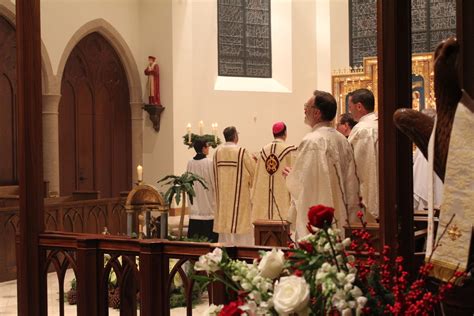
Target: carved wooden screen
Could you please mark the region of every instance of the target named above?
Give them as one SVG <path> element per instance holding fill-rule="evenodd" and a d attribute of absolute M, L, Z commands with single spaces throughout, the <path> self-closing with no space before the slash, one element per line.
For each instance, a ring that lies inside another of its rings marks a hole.
<path fill-rule="evenodd" d="M 218 0 L 218 76 L 255 77 L 270 78 L 272 74 L 271 47 L 271 23 L 270 0 Z"/>
<path fill-rule="evenodd" d="M 0 185 L 18 184 L 17 163 L 17 120 L 16 91 L 16 36 L 15 28 L 4 18 L 0 16 L 0 114 Z"/>
<path fill-rule="evenodd" d="M 80 41 L 72 51 L 65 66 L 61 89 L 62 98 L 59 107 L 60 177 L 61 195 L 67 195 L 76 190 L 99 190 L 102 197 L 118 196 L 120 191 L 129 190 L 131 186 L 131 128 L 128 84 L 123 66 L 117 54 L 109 42 L 98 33 L 92 33 Z"/>

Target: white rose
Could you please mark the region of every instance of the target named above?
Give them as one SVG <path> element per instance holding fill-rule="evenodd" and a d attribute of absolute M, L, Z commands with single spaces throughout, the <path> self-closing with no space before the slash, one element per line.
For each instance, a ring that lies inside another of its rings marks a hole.
<path fill-rule="evenodd" d="M 220 312 L 223 307 L 223 305 L 215 306 L 217 305 L 211 304 L 208 309 L 206 309 L 202 315 L 207 316 L 217 316 Z"/>
<path fill-rule="evenodd" d="M 342 311 L 342 316 L 352 316 L 352 312 L 350 308 L 347 308 Z"/>
<path fill-rule="evenodd" d="M 306 311 L 309 300 L 309 287 L 304 278 L 292 275 L 287 277 L 282 277 L 275 285 L 273 297 L 274 308 L 280 315 L 287 316 L 293 313 L 303 312 Z"/>
<path fill-rule="evenodd" d="M 262 258 L 258 266 L 259 271 L 261 276 L 266 278 L 273 279 L 277 278 L 281 273 L 283 269 L 285 261 L 284 254 L 281 249 L 277 251 L 274 247 L 271 252 L 266 252 Z"/>

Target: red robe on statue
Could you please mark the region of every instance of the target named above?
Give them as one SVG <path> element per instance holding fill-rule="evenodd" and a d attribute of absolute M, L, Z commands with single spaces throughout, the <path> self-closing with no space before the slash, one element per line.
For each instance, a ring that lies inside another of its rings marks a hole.
<path fill-rule="evenodd" d="M 161 105 L 160 95 L 159 80 L 159 67 L 154 61 L 153 64 L 149 65 L 144 71 L 145 75 L 148 75 L 147 93 L 149 97 L 149 104 Z"/>

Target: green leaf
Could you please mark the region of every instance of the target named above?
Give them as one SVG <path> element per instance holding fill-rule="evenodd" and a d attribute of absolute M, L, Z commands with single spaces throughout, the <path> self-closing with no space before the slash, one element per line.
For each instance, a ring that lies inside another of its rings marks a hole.
<path fill-rule="evenodd" d="M 209 282 L 213 280 L 213 279 L 207 276 L 201 275 L 197 275 L 195 274 L 190 277 L 196 281 L 201 282 Z"/>

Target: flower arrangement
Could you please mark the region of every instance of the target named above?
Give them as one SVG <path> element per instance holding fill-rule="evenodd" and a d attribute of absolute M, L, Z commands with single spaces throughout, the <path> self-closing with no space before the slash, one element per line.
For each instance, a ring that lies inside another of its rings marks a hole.
<path fill-rule="evenodd" d="M 387 246 L 379 256 L 370 241 L 371 235 L 365 230 L 366 224 L 362 218 L 362 211 L 357 214 L 363 225 L 362 229 L 354 232 L 353 241 L 349 238 L 342 239 L 340 230 L 331 226 L 334 215 L 334 209 L 321 205 L 310 207 L 308 214 L 308 229 L 310 234 L 299 240 L 290 244 L 288 251 L 276 250 L 261 253 L 260 259 L 250 263 L 229 258 L 225 251 L 217 248 L 211 253 L 200 257 L 199 261 L 195 264 L 195 270 L 206 272 L 210 281 L 219 281 L 238 294 L 238 299 L 224 306 L 211 305 L 205 315 L 344 315 L 428 315 L 460 278 L 464 277 L 464 273 L 455 273 L 449 281 L 439 286 L 435 292 L 427 290 L 427 277 L 433 266 L 429 261 L 421 267 L 417 278 L 412 281 L 403 267 L 403 258 L 398 257 L 393 260 L 389 255 L 390 250 Z"/>

